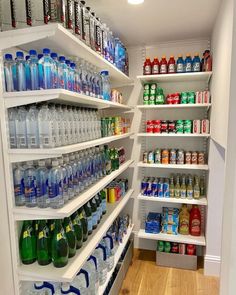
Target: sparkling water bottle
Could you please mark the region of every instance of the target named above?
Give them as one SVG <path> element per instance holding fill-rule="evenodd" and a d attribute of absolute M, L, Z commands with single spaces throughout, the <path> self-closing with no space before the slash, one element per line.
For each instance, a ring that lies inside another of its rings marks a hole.
<path fill-rule="evenodd" d="M 39 132 L 39 136 L 40 148 L 51 148 L 55 147 L 55 143 L 53 137 L 53 128 L 51 112 L 49 111 L 48 104 L 47 106 L 46 104 L 42 106 L 38 114 L 38 120 Z"/>
<path fill-rule="evenodd" d="M 17 51 L 16 54 L 16 68 L 17 86 L 17 90 L 20 91 L 25 91 L 26 89 L 26 80 L 25 67 L 25 63 L 24 56 L 23 52 L 19 51 Z"/>
<path fill-rule="evenodd" d="M 38 160 L 38 167 L 36 171 L 36 177 L 37 195 L 37 206 L 41 208 L 45 208 L 49 206 L 49 202 L 48 187 L 48 170 L 46 167 L 45 162 L 44 160 L 40 160 L 39 162 Z"/>
<path fill-rule="evenodd" d="M 24 172 L 24 177 L 25 195 L 25 202 L 27 207 L 35 207 L 37 204 L 36 196 L 37 194 L 36 175 L 36 171 L 33 165 L 33 161 L 27 161 L 26 164 L 26 168 Z"/>
<path fill-rule="evenodd" d="M 17 148 L 27 148 L 27 137 L 26 120 L 27 112 L 25 108 L 25 107 L 21 106 L 23 107 L 19 107 L 17 114 L 15 123 L 16 128 L 16 132 Z"/>
<path fill-rule="evenodd" d="M 27 139 L 28 147 L 29 148 L 39 148 L 39 135 L 38 116 L 38 110 L 35 105 L 32 105 L 29 110 L 26 117 Z"/>
<path fill-rule="evenodd" d="M 40 89 L 52 89 L 53 87 L 53 71 L 55 64 L 53 60 L 50 55 L 50 49 L 46 48 L 44 48 L 43 51 L 43 57 L 39 59 L 38 63 L 39 71 L 39 83 Z"/>
<path fill-rule="evenodd" d="M 11 54 L 5 54 L 4 65 L 5 86 L 5 90 L 8 92 L 11 92 L 19 90 L 17 88 L 16 63 L 13 59 Z"/>
<path fill-rule="evenodd" d="M 49 193 L 50 203 L 50 207 L 55 209 L 60 208 L 64 205 L 62 181 L 62 175 L 61 170 L 59 166 L 59 163 L 57 159 L 54 159 L 52 162 L 52 167 L 50 171 L 49 170 L 48 181 Z"/>
<path fill-rule="evenodd" d="M 8 110 L 8 117 L 9 125 L 10 141 L 10 148 L 17 148 L 16 130 L 16 122 L 17 114 L 17 110 L 16 108 L 12 108 Z"/>
<path fill-rule="evenodd" d="M 21 206 L 25 205 L 25 196 L 24 175 L 24 170 L 22 166 L 21 167 L 19 163 L 18 162 L 13 170 L 14 191 L 15 198 L 15 202 L 16 206 Z"/>
<path fill-rule="evenodd" d="M 39 72 L 38 61 L 37 52 L 35 50 L 31 50 L 29 51 L 30 57 L 29 61 L 30 75 L 30 90 L 38 90 L 39 88 Z"/>

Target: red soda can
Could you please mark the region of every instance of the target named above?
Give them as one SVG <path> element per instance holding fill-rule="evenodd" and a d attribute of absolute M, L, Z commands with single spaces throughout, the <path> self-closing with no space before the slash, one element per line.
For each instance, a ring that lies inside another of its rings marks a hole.
<path fill-rule="evenodd" d="M 210 124 L 208 119 L 203 119 L 201 123 L 201 133 L 204 134 L 208 134 L 209 132 Z"/>
<path fill-rule="evenodd" d="M 175 121 L 168 121 L 168 132 L 171 133 L 175 133 Z"/>
<path fill-rule="evenodd" d="M 192 152 L 192 155 L 191 160 L 192 164 L 196 164 L 194 165 L 198 164 L 198 153 L 196 152 Z"/>
<path fill-rule="evenodd" d="M 171 94 L 168 94 L 166 98 L 166 103 L 169 104 L 173 104 L 173 99 Z"/>
<path fill-rule="evenodd" d="M 201 91 L 197 91 L 195 94 L 195 98 L 196 104 L 202 104 L 203 102 L 203 92 Z"/>
<path fill-rule="evenodd" d="M 175 242 L 171 243 L 171 253 L 178 253 L 179 249 L 178 243 L 173 243 Z"/>
<path fill-rule="evenodd" d="M 210 102 L 210 93 L 207 89 L 207 91 L 203 91 L 203 94 L 202 101 L 205 105 L 206 104 Z"/>
<path fill-rule="evenodd" d="M 188 244 L 187 247 L 187 252 L 186 250 L 187 253 L 185 254 L 190 255 L 196 255 L 196 246 L 191 244 Z"/>
<path fill-rule="evenodd" d="M 161 121 L 159 120 L 155 120 L 151 121 L 153 122 L 153 133 L 161 133 Z"/>
<path fill-rule="evenodd" d="M 201 132 L 201 121 L 199 120 L 193 120 L 193 133 L 196 134 L 200 134 Z"/>
<path fill-rule="evenodd" d="M 153 133 L 153 121 L 150 120 L 146 122 L 146 132 L 149 133 Z"/>
<path fill-rule="evenodd" d="M 174 93 L 173 96 L 173 104 L 180 104 L 180 94 L 178 93 Z"/>
<path fill-rule="evenodd" d="M 179 244 L 179 254 L 185 255 L 186 251 L 186 244 Z"/>
<path fill-rule="evenodd" d="M 166 120 L 162 120 L 161 123 L 161 133 L 167 133 L 168 131 L 168 124 Z"/>

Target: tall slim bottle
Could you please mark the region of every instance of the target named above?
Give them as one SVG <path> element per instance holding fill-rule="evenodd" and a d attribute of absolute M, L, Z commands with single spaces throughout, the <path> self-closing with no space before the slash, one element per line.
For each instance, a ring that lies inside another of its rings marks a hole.
<path fill-rule="evenodd" d="M 31 264 L 35 262 L 36 260 L 36 238 L 34 229 L 32 225 L 32 221 L 26 220 L 23 223 L 23 224 L 20 237 L 19 247 L 21 260 L 23 264 Z"/>
<path fill-rule="evenodd" d="M 78 212 L 78 214 L 80 221 L 82 225 L 83 231 L 83 242 L 85 242 L 87 240 L 88 236 L 88 223 L 85 211 L 83 207 L 82 207 L 80 208 L 79 208 L 77 212 Z"/>
<path fill-rule="evenodd" d="M 39 265 L 47 265 L 50 263 L 51 263 L 50 249 L 50 245 L 49 230 L 47 225 L 46 220 L 40 220 L 38 226 L 37 245 L 37 260 Z"/>

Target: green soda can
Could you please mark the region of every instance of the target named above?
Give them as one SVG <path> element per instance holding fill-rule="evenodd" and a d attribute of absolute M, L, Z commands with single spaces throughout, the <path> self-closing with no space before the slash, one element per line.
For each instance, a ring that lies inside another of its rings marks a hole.
<path fill-rule="evenodd" d="M 166 253 L 170 253 L 171 249 L 171 243 L 169 242 L 165 242 L 164 246 L 164 250 Z"/>
<path fill-rule="evenodd" d="M 183 133 L 184 131 L 184 121 L 182 120 L 177 120 L 176 123 L 176 133 Z"/>
<path fill-rule="evenodd" d="M 191 91 L 192 92 L 188 92 L 188 96 L 187 103 L 190 104 L 194 104 L 195 102 L 195 92 Z"/>
<path fill-rule="evenodd" d="M 155 96 L 157 88 L 157 84 L 155 83 L 151 83 L 150 86 L 150 95 L 153 95 L 154 94 Z"/>
<path fill-rule="evenodd" d="M 164 252 L 164 242 L 162 241 L 158 241 L 157 246 L 157 251 L 162 252 Z"/>
<path fill-rule="evenodd" d="M 187 104 L 188 102 L 188 93 L 186 92 L 181 92 L 180 99 L 180 103 L 183 104 Z"/>
<path fill-rule="evenodd" d="M 107 135 L 105 136 L 109 136 L 110 130 L 110 122 L 109 117 L 104 118 L 106 119 L 106 129 Z"/>
<path fill-rule="evenodd" d="M 192 133 L 192 120 L 184 120 L 184 124 L 183 129 L 184 129 L 184 133 L 189 133 L 187 134 Z"/>
<path fill-rule="evenodd" d="M 157 94 L 150 94 L 149 99 L 149 105 L 155 105 L 156 95 Z"/>
<path fill-rule="evenodd" d="M 148 105 L 149 104 L 150 94 L 148 93 L 149 94 L 143 93 L 143 103 L 144 105 Z"/>

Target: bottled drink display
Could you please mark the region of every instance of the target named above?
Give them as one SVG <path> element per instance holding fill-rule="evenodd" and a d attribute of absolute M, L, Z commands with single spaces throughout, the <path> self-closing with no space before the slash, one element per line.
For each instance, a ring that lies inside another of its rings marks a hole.
<path fill-rule="evenodd" d="M 163 88 L 159 87 L 158 87 L 157 83 L 146 83 L 144 84 L 143 93 L 143 104 L 146 105 L 152 105 L 175 104 L 173 105 L 180 104 L 206 104 L 210 103 L 210 93 L 208 90 L 202 91 L 190 91 L 178 92 L 165 95 L 164 92 Z"/>
<path fill-rule="evenodd" d="M 151 63 L 150 57 L 146 57 L 143 67 L 143 74 L 146 75 L 166 74 L 181 73 L 195 72 L 208 71 L 212 71 L 212 60 L 211 55 L 209 49 L 204 51 L 202 61 L 200 58 L 198 53 L 194 53 L 193 58 L 191 57 L 190 52 L 186 54 L 185 60 L 182 55 L 178 55 L 177 61 L 172 54 L 167 62 L 166 55 L 163 55 L 159 62 L 158 57 L 155 57 Z"/>
<path fill-rule="evenodd" d="M 188 174 L 189 175 L 181 174 L 171 174 L 169 178 L 164 178 L 146 177 L 142 179 L 141 186 L 141 193 L 143 196 L 152 197 L 168 198 L 199 199 L 206 196 L 205 190 L 205 183 L 204 178 L 194 175 Z"/>
<path fill-rule="evenodd" d="M 108 148 L 108 146 L 99 146 L 92 148 L 68 155 L 66 155 L 62 158 L 49 160 L 49 161 L 40 160 L 34 164 L 32 160 L 25 163 L 16 164 L 13 170 L 14 189 L 16 206 L 39 207 L 42 208 L 50 207 L 55 209 L 63 207 L 65 203 L 77 196 L 90 186 L 113 171 L 117 170 L 121 164 L 125 161 L 125 153 L 124 148 Z"/>

